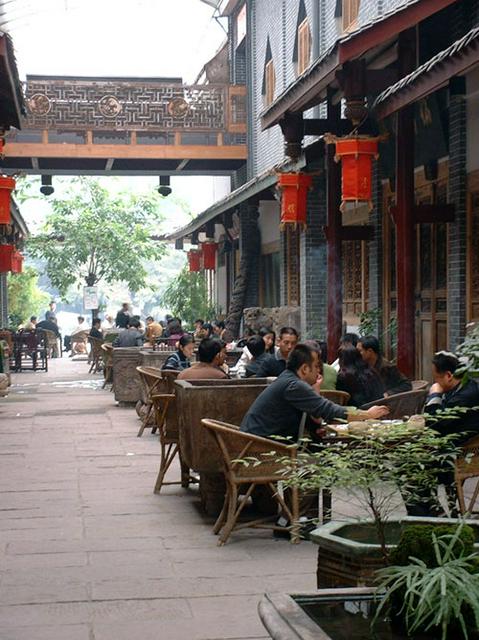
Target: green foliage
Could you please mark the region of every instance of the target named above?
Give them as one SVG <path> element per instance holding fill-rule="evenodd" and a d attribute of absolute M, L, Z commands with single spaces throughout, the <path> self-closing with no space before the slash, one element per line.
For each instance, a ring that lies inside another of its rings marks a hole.
<path fill-rule="evenodd" d="M 15 329 L 21 324 L 27 322 L 32 315 L 38 315 L 46 309 L 50 298 L 49 294 L 38 287 L 38 275 L 35 269 L 31 267 L 26 267 L 22 273 L 16 274 L 9 274 L 7 282 L 8 292 L 9 316 L 10 326 Z"/>
<path fill-rule="evenodd" d="M 468 630 L 479 629 L 479 574 L 475 572 L 476 554 L 467 554 L 467 544 L 461 544 L 462 526 L 459 526 L 454 533 L 432 534 L 432 541 L 434 556 L 434 566 L 430 567 L 421 559 L 412 556 L 410 564 L 403 566 L 391 566 L 381 570 L 377 574 L 380 581 L 378 592 L 384 595 L 377 609 L 375 621 L 385 609 L 391 609 L 397 601 L 398 593 L 403 603 L 398 615 L 404 618 L 409 635 L 421 631 L 437 630 L 443 640 L 447 638 L 457 638 L 460 630 L 464 638 L 468 639 Z"/>
<path fill-rule="evenodd" d="M 140 196 L 128 193 L 113 196 L 94 179 L 81 177 L 72 182 L 68 197 L 51 200 L 53 211 L 48 215 L 39 235 L 30 239 L 26 248 L 31 255 L 46 259 L 46 271 L 52 285 L 58 289 L 63 298 L 72 285 L 80 286 L 81 281 L 94 285 L 101 281 L 108 283 L 125 282 L 131 291 L 136 291 L 145 285 L 147 278 L 147 263 L 161 258 L 165 247 L 151 238 L 161 217 L 158 208 L 160 200 L 158 195 Z"/>
<path fill-rule="evenodd" d="M 208 300 L 207 284 L 205 274 L 200 272 L 196 273 L 190 273 L 186 265 L 179 274 L 171 281 L 162 297 L 161 302 L 170 312 L 174 317 L 180 317 L 185 324 L 192 326 L 196 319 L 201 318 L 205 320 L 212 319 L 216 316 L 215 310 Z"/>
<path fill-rule="evenodd" d="M 383 555 L 388 560 L 389 552 L 386 544 L 385 523 L 397 507 L 398 486 L 405 500 L 419 503 L 423 491 L 437 487 L 437 472 L 452 464 L 458 452 L 454 442 L 455 435 L 441 436 L 430 428 L 413 429 L 406 423 L 392 424 L 368 434 L 349 437 L 349 443 L 339 440 L 327 443 L 310 451 L 299 451 L 296 462 L 287 457 L 279 459 L 284 469 L 285 485 L 296 486 L 305 492 L 321 489 L 346 490 L 351 498 L 355 498 L 374 521 Z M 251 463 L 246 459 L 245 464 Z"/>
<path fill-rule="evenodd" d="M 410 564 L 410 558 L 413 557 L 423 561 L 428 567 L 433 567 L 437 566 L 437 560 L 434 545 L 434 536 L 439 537 L 455 534 L 457 527 L 456 525 L 442 525 L 438 526 L 430 525 L 414 525 L 406 527 L 402 534 L 398 546 L 391 552 L 391 564 L 404 566 Z M 459 536 L 456 541 L 454 549 L 454 555 L 470 555 L 474 550 L 475 535 L 472 527 L 465 525 L 460 528 Z"/>
<path fill-rule="evenodd" d="M 378 308 L 373 308 L 365 312 L 359 314 L 360 323 L 359 326 L 359 332 L 360 336 L 373 335 L 377 335 L 379 326 L 382 318 L 382 310 Z M 397 319 L 392 317 L 384 331 L 378 337 L 382 349 L 384 346 L 384 342 L 388 340 L 393 351 L 395 351 L 397 346 Z"/>
<path fill-rule="evenodd" d="M 457 347 L 457 355 L 462 358 L 465 362 L 461 369 L 457 371 L 456 375 L 463 376 L 464 382 L 472 378 L 479 378 L 479 326 L 476 326 L 466 337 L 464 341 Z"/>

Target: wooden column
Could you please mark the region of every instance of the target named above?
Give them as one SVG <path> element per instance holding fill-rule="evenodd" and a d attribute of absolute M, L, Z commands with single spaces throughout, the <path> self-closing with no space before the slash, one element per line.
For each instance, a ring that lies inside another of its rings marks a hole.
<path fill-rule="evenodd" d="M 416 256 L 415 243 L 414 199 L 414 106 L 410 105 L 400 110 L 397 117 L 396 160 L 396 197 L 397 201 L 396 214 L 396 262 L 397 286 L 398 355 L 397 360 L 398 368 L 410 378 L 414 378 L 415 362 L 415 260 Z M 400 78 L 415 68 L 415 30 L 402 33 L 399 39 L 399 59 L 401 67 Z"/>
<path fill-rule="evenodd" d="M 328 358 L 331 362 L 336 357 L 342 332 L 342 278 L 341 255 L 341 228 L 342 224 L 341 213 L 339 209 L 341 201 L 341 169 L 339 163 L 334 162 L 335 146 L 331 144 L 326 149 L 327 156 L 326 160 L 327 170 L 327 286 L 327 299 L 328 305 L 327 319 L 328 333 L 327 337 L 328 351 Z M 334 106 L 328 103 L 328 119 L 333 120 L 339 125 L 340 117 L 340 105 Z"/>

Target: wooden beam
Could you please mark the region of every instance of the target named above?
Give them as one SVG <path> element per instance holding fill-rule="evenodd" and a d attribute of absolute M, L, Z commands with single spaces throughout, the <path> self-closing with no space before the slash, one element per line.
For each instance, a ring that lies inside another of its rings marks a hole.
<path fill-rule="evenodd" d="M 414 192 L 414 107 L 408 106 L 397 114 L 396 157 L 396 169 L 397 173 L 396 186 L 396 263 L 397 285 L 398 352 L 397 363 L 400 371 L 410 378 L 414 378 L 415 364 L 415 261 Z M 403 67 L 408 70 L 415 65 L 415 30 L 412 29 L 400 35 L 398 57 Z"/>
<path fill-rule="evenodd" d="M 455 208 L 454 204 L 420 204 L 413 206 L 413 223 L 418 224 L 429 223 L 433 224 L 438 223 L 445 223 L 454 222 L 455 218 Z M 393 205 L 390 209 L 394 222 L 397 218 L 397 207 Z"/>
<path fill-rule="evenodd" d="M 114 159 L 113 158 L 109 158 L 106 162 L 105 167 L 105 171 L 111 171 L 112 168 L 114 163 Z"/>
<path fill-rule="evenodd" d="M 220 147 L 208 145 L 125 145 L 121 144 L 115 145 L 54 143 L 49 144 L 37 143 L 20 143 L 7 141 L 4 148 L 5 156 L 18 157 L 57 158 L 81 158 L 146 159 L 150 158 L 157 159 L 189 160 L 196 159 L 247 159 L 247 150 L 246 145 L 235 145 Z"/>
<path fill-rule="evenodd" d="M 324 135 L 326 133 L 330 133 L 341 136 L 349 134 L 352 130 L 353 126 L 349 120 L 341 119 L 337 123 L 327 119 L 305 119 L 303 132 L 305 136 L 309 135 L 316 136 Z M 365 132 L 362 126 L 361 133 Z"/>
<path fill-rule="evenodd" d="M 342 226 L 340 231 L 341 241 L 369 241 L 373 239 L 374 235 L 374 228 L 369 225 L 350 225 L 346 226 Z"/>
<path fill-rule="evenodd" d="M 181 171 L 185 168 L 189 161 L 189 159 L 183 159 L 178 165 L 176 169 L 177 171 Z"/>
<path fill-rule="evenodd" d="M 326 155 L 327 207 L 327 226 L 328 230 L 327 241 L 327 332 L 328 356 L 330 361 L 335 360 L 342 332 L 342 297 L 341 232 L 341 213 L 339 208 L 341 200 L 341 171 L 339 163 L 334 162 L 335 145 L 327 145 Z M 340 105 L 333 106 L 329 101 L 328 108 L 328 118 L 338 125 L 340 120 Z"/>

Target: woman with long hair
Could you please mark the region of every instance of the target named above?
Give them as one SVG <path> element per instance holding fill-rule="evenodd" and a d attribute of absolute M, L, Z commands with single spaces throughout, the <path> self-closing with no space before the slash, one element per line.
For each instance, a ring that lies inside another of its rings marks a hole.
<path fill-rule="evenodd" d="M 181 371 L 190 367 L 190 359 L 192 358 L 194 350 L 194 338 L 189 334 L 184 334 L 178 341 L 177 351 L 169 356 L 162 367 L 162 370 L 176 370 Z"/>
<path fill-rule="evenodd" d="M 336 389 L 348 392 L 351 397 L 349 403 L 354 406 L 359 407 L 365 404 L 384 397 L 384 386 L 378 375 L 362 358 L 358 350 L 354 346 L 349 346 L 341 349 L 339 353 L 339 370 L 336 385 Z"/>
<path fill-rule="evenodd" d="M 265 343 L 265 353 L 273 355 L 275 354 L 276 336 L 275 332 L 271 328 L 263 327 L 259 329 L 259 334 L 263 339 Z"/>

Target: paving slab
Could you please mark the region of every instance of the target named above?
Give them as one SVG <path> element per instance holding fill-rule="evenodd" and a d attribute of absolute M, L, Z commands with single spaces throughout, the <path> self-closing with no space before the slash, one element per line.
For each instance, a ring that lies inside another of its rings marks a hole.
<path fill-rule="evenodd" d="M 50 372 L 13 374 L 13 389 L 8 397 L 0 400 L 0 640 L 9 640 L 149 640 L 264 640 L 267 636 L 257 614 L 257 605 L 265 591 L 307 591 L 315 588 L 315 548 L 308 543 L 292 546 L 286 541 L 273 539 L 270 532 L 246 529 L 233 536 L 227 545 L 218 548 L 212 530 L 214 520 L 201 513 L 197 488 L 165 487 L 160 496 L 152 494 L 161 454 L 157 437 L 146 431 L 141 439 L 136 437 L 139 421 L 133 407 L 116 405 L 112 393 L 100 389 L 100 376 L 89 376 L 87 363 L 64 358 L 50 361 Z M 172 465 L 171 476 L 179 475 L 178 466 Z"/>

